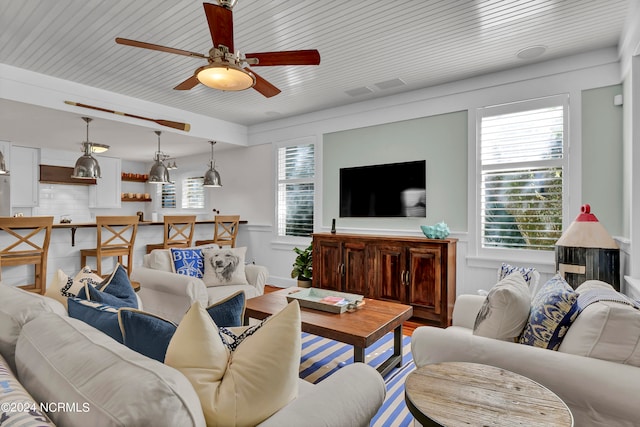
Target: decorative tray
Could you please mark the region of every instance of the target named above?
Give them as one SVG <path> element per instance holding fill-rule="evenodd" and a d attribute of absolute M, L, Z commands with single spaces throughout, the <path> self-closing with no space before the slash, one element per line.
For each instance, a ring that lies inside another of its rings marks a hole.
<path fill-rule="evenodd" d="M 287 295 L 287 301 L 290 302 L 297 299 L 300 305 L 299 306 L 333 313 L 342 313 L 348 310 L 352 310 L 358 308 L 364 304 L 363 296 L 361 295 L 340 292 L 316 288 L 309 288 L 298 291 L 295 291 Z"/>

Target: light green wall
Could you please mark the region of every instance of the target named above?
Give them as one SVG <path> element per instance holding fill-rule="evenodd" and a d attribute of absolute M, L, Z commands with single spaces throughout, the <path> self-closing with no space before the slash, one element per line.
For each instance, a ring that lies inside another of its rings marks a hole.
<path fill-rule="evenodd" d="M 622 84 L 582 91 L 582 204 L 587 203 L 591 205 L 591 210 L 611 235 L 618 236 L 623 235 L 623 125 L 623 106 L 614 106 L 613 101 L 614 96 L 622 93 Z"/>
<path fill-rule="evenodd" d="M 344 227 L 419 230 L 419 226 L 425 224 L 429 225 L 442 221 L 446 222 L 452 231 L 462 232 L 467 230 L 467 166 L 468 150 L 467 111 L 452 113 L 327 134 L 323 135 L 323 199 L 322 203 L 323 215 L 323 226 L 330 226 L 332 218 L 336 218 L 337 228 Z M 427 218 L 339 218 L 339 168 L 347 167 L 420 160 L 426 159 L 427 179 Z"/>

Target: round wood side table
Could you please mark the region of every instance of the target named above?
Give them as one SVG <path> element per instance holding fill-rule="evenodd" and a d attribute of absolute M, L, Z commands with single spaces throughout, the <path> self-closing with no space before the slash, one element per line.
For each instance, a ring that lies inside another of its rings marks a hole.
<path fill-rule="evenodd" d="M 521 375 L 499 368 L 482 364 L 462 362 L 447 362 L 423 366 L 408 375 L 405 385 L 405 401 L 414 418 L 424 426 L 482 426 L 573 427 L 573 417 L 568 407 L 556 394 L 538 383 Z"/>

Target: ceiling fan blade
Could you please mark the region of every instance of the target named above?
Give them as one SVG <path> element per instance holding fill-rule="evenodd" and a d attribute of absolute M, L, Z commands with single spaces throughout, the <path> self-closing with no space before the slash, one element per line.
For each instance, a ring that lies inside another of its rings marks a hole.
<path fill-rule="evenodd" d="M 319 65 L 320 61 L 320 53 L 316 50 L 298 50 L 294 51 L 283 51 L 273 52 L 251 53 L 246 53 L 245 58 L 256 58 L 260 61 L 256 64 L 252 64 L 252 66 L 268 66 L 291 65 Z"/>
<path fill-rule="evenodd" d="M 272 97 L 280 93 L 282 91 L 276 87 L 247 67 L 243 69 L 251 72 L 256 78 L 256 82 L 252 89 L 254 89 L 263 95 L 268 98 Z"/>
<path fill-rule="evenodd" d="M 193 88 L 200 83 L 199 82 L 199 81 L 195 75 L 193 75 L 187 79 L 179 84 L 175 87 L 174 86 L 174 90 L 189 90 Z"/>
<path fill-rule="evenodd" d="M 220 44 L 226 46 L 230 52 L 234 52 L 233 29 L 233 23 L 232 12 L 231 10 L 221 6 L 209 3 L 203 3 L 214 47 L 218 47 Z"/>
<path fill-rule="evenodd" d="M 148 49 L 181 55 L 192 57 L 207 58 L 207 56 L 203 54 L 188 51 L 154 44 L 128 39 L 121 38 L 115 38 L 116 43 L 130 46 Z"/>

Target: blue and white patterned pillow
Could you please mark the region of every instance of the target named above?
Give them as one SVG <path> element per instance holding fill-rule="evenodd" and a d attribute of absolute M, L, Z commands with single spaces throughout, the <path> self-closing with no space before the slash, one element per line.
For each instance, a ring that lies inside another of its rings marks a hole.
<path fill-rule="evenodd" d="M 520 267 L 509 265 L 511 264 L 502 263 L 501 267 L 498 270 L 498 282 L 511 274 L 516 271 L 520 273 L 523 277 L 525 281 L 529 288 L 531 295 L 533 296 L 537 293 L 540 276 L 539 272 L 535 268 L 531 267 Z"/>
<path fill-rule="evenodd" d="M 178 248 L 171 248 L 171 257 L 174 267 L 176 273 L 193 277 L 202 278 L 204 274 L 204 257 L 201 249 L 184 248 L 186 249 Z"/>
<path fill-rule="evenodd" d="M 560 275 L 556 275 L 546 283 L 534 297 L 532 301 L 529 319 L 520 339 L 520 343 L 553 350 L 557 350 L 561 343 L 572 322 L 576 319 L 579 313 L 579 308 L 577 303 L 578 295 Z"/>

